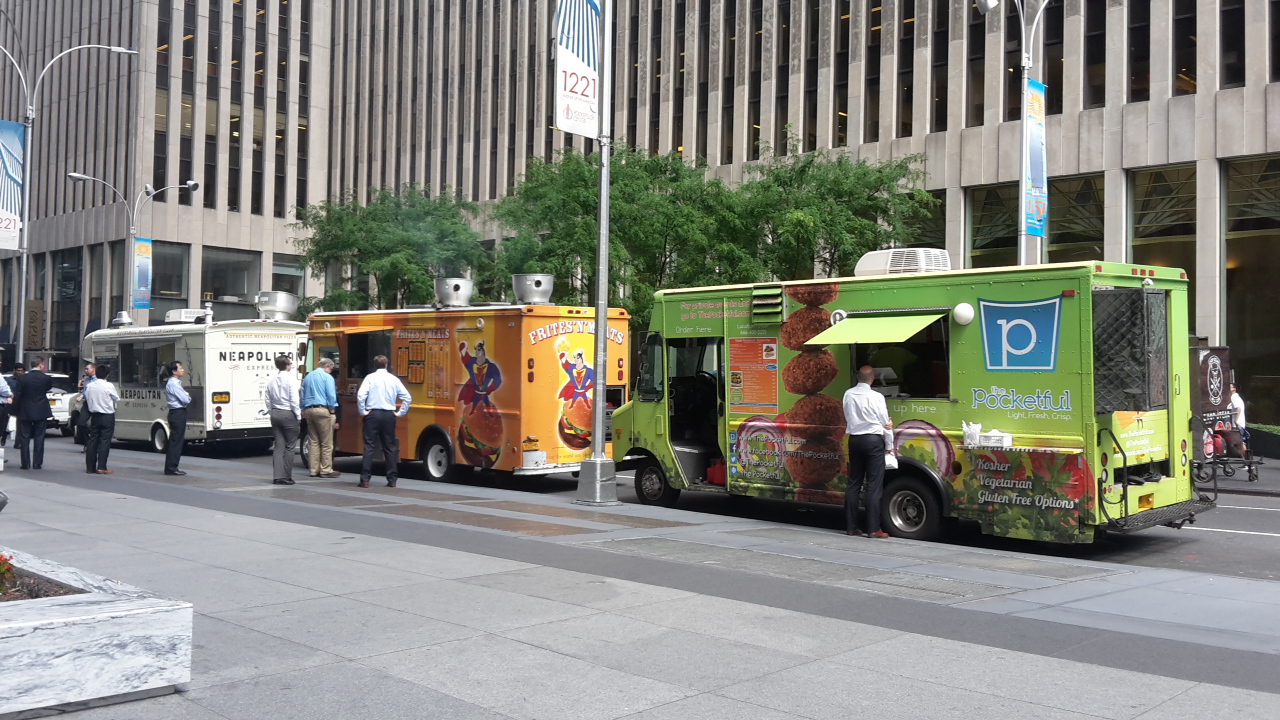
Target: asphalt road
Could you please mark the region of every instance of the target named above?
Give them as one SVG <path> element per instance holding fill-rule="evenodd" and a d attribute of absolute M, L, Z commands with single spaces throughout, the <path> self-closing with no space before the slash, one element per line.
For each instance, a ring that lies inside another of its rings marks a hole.
<path fill-rule="evenodd" d="M 1272 580 L 1280 579 L 1280 498 L 1223 494 L 1219 499 L 1219 507 L 1181 530 L 1160 527 L 1125 536 L 1114 535 L 1089 546 L 1064 546 L 984 536 L 975 523 L 961 523 L 941 541 L 953 544 L 1155 567 L 1162 567 Z M 677 505 L 684 510 L 805 526 L 837 529 L 843 526 L 843 513 L 840 507 L 685 492 Z M 467 472 L 451 479 L 462 485 L 497 486 L 539 494 L 574 495 L 577 481 L 571 477 L 524 478 Z M 260 471 L 271 464 L 269 455 L 239 455 L 219 447 L 216 455 L 227 463 L 228 474 L 236 474 L 236 467 Z M 47 453 L 74 453 L 79 449 L 68 439 L 49 434 L 46 449 Z M 355 481 L 359 472 L 360 458 L 335 459 L 335 468 Z M 628 473 L 619 479 L 618 496 L 622 502 L 637 502 Z M 400 475 L 405 479 L 423 479 L 423 469 L 418 463 L 404 463 Z M 146 453 L 144 445 L 117 446 L 117 451 Z M 207 451 L 193 445 L 190 454 L 205 455 Z M 17 462 L 15 450 L 8 448 L 9 462 Z M 158 466 L 163 460 L 154 455 Z"/>

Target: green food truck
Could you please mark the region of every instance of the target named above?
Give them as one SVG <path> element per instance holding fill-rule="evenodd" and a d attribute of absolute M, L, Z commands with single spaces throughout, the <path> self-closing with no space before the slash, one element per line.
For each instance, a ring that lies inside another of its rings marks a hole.
<path fill-rule="evenodd" d="M 1190 468 L 1192 402 L 1186 273 L 1176 269 L 1096 262 L 936 272 L 896 256 L 926 250 L 891 250 L 846 278 L 658 291 L 632 400 L 613 414 L 615 460 L 636 470 L 636 492 L 644 503 L 672 505 L 682 489 L 833 504 L 843 503 L 847 466 L 842 397 L 858 367 L 872 366 L 895 425 L 892 441 L 899 467 L 886 471 L 882 524 L 891 535 L 924 540 L 938 536 L 948 517 L 976 520 L 987 534 L 1064 543 L 1090 542 L 1103 531 L 1131 531 L 1161 525 L 1179 527 L 1215 505 L 1196 485 Z"/>

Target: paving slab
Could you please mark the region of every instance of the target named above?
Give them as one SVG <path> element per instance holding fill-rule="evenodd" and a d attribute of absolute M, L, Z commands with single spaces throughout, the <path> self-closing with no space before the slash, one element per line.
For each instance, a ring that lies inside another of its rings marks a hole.
<path fill-rule="evenodd" d="M 690 592 L 547 567 L 532 567 L 507 572 L 479 575 L 460 580 L 470 584 L 602 610 L 618 609 L 692 596 Z"/>
<path fill-rule="evenodd" d="M 350 598 L 487 632 L 497 632 L 590 614 L 597 611 L 585 607 L 477 586 L 450 580 L 436 580 L 414 585 L 401 586 L 377 591 L 353 593 Z"/>
<path fill-rule="evenodd" d="M 236 720 L 315 720 L 319 719 L 402 720 L 419 720 L 423 718 L 447 718 L 451 720 L 508 720 L 502 716 L 444 693 L 353 663 L 343 663 L 257 677 L 223 685 L 194 690 L 187 695 L 193 701 L 224 717 Z"/>
<path fill-rule="evenodd" d="M 603 613 L 596 615 L 544 624 L 502 633 L 506 637 L 609 668 L 700 691 L 713 690 L 811 661 L 805 656 L 669 628 L 626 617 Z"/>
<path fill-rule="evenodd" d="M 579 535 L 603 532 L 601 529 L 555 523 L 542 522 L 523 518 L 489 514 L 424 505 L 397 505 L 385 507 L 369 508 L 370 511 L 479 528 L 483 528 L 540 537 L 563 535 Z"/>
<path fill-rule="evenodd" d="M 850 665 L 861 670 L 885 672 L 917 680 L 1114 720 L 1130 720 L 1193 687 L 1193 682 L 1088 665 L 996 648 L 979 647 L 944 639 L 910 635 L 892 639 L 869 648 L 858 649 L 830 658 L 832 662 Z"/>
<path fill-rule="evenodd" d="M 291 641 L 349 659 L 409 649 L 476 636 L 480 631 L 344 597 L 324 597 L 311 600 L 217 613 L 217 619 Z"/>
<path fill-rule="evenodd" d="M 342 658 L 337 655 L 205 615 L 196 614 L 194 619 L 191 688 L 206 687 L 267 675 L 273 675 L 298 669 L 340 662 Z"/>
<path fill-rule="evenodd" d="M 392 568 L 443 579 L 458 579 L 539 567 L 528 563 L 456 551 L 443 548 L 430 548 L 393 541 L 381 541 L 376 549 L 371 549 L 365 544 L 358 549 L 337 551 L 334 555 L 378 566 Z"/>
<path fill-rule="evenodd" d="M 226 720 L 225 716 L 216 713 L 196 703 L 186 694 L 172 694 L 166 696 L 95 708 L 69 713 L 62 716 L 78 720 Z"/>
<path fill-rule="evenodd" d="M 689 689 L 600 666 L 516 641 L 491 635 L 369 658 L 361 662 L 369 666 L 520 720 L 613 720 L 696 694 Z"/>
<path fill-rule="evenodd" d="M 1139 720 L 1186 720 L 1190 718 L 1229 718 L 1233 720 L 1273 720 L 1280 717 L 1280 695 L 1271 694 L 1207 684 L 1199 684 L 1139 716 Z"/>
<path fill-rule="evenodd" d="M 364 591 L 374 591 L 399 586 L 421 583 L 428 578 L 420 574 L 365 563 L 350 559 L 317 554 L 308 554 L 301 557 L 262 560 L 248 559 L 237 564 L 237 571 L 265 579 L 331 594 L 347 594 Z"/>
<path fill-rule="evenodd" d="M 801 716 L 776 711 L 760 706 L 712 694 L 702 694 L 680 700 L 627 716 L 624 720 L 803 720 Z"/>
<path fill-rule="evenodd" d="M 1218 598 L 1181 592 L 1173 592 L 1160 588 L 1133 588 L 1103 597 L 1088 598 L 1065 604 L 1069 608 L 1175 624 L 1186 623 L 1190 617 L 1200 626 L 1244 633 L 1265 635 L 1280 640 L 1280 622 L 1275 605 L 1243 600 Z"/>

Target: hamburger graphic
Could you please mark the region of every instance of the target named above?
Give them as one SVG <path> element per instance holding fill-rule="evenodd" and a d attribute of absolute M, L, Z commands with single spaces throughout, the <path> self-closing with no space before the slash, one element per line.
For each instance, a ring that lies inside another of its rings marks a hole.
<path fill-rule="evenodd" d="M 491 405 L 483 405 L 462 414 L 458 432 L 458 447 L 466 462 L 476 467 L 491 468 L 497 463 L 502 451 L 504 439 L 504 427 L 500 412 Z"/>
<path fill-rule="evenodd" d="M 592 420 L 593 416 L 590 404 L 587 400 L 569 403 L 563 403 L 561 409 L 561 415 L 557 426 L 561 440 L 567 447 L 577 450 L 583 450 L 589 448 L 592 442 Z"/>

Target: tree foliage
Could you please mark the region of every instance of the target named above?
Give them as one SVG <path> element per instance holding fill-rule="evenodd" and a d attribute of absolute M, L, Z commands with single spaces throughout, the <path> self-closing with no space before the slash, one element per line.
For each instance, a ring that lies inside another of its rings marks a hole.
<path fill-rule="evenodd" d="M 474 216 L 477 208 L 447 190 L 434 198 L 419 185 L 408 184 L 398 192 L 379 190 L 364 205 L 352 194 L 297 209 L 295 228 L 308 231 L 296 239 L 305 267 L 320 275 L 334 267 L 341 275 L 341 283 L 329 283 L 324 297 L 308 299 L 307 305 L 314 309 L 335 310 L 375 308 L 390 309 L 431 302 L 434 296 L 433 278 L 443 276 L 463 276 L 482 262 L 480 236 L 468 223 L 468 216 Z M 365 275 L 373 279 L 368 292 L 347 288 L 355 277 Z"/>

